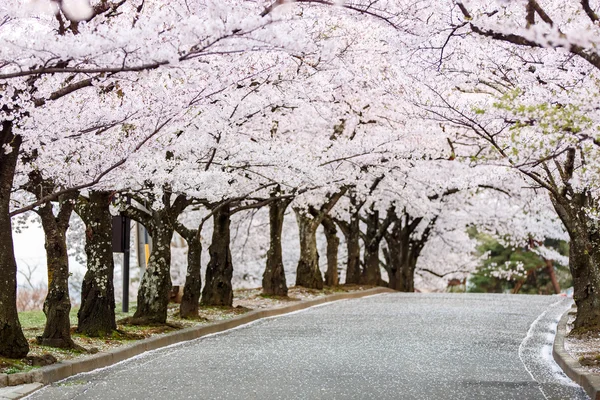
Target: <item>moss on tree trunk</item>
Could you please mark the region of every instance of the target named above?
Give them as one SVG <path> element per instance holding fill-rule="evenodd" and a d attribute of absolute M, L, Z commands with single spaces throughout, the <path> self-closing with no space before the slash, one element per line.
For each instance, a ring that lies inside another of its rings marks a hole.
<path fill-rule="evenodd" d="M 87 270 L 82 284 L 81 305 L 77 315 L 78 319 L 77 332 L 92 336 L 100 336 L 109 335 L 117 328 L 115 315 L 114 272 L 114 263 L 112 249 L 112 218 L 109 208 L 111 200 L 111 192 L 99 191 L 91 191 L 88 199 L 81 197 L 77 202 L 76 211 L 86 225 L 86 239 L 85 250 L 87 258 Z"/>
<path fill-rule="evenodd" d="M 307 215 L 301 210 L 295 210 L 299 230 L 300 248 L 300 256 L 297 268 L 296 285 L 308 288 L 317 289 L 322 289 L 324 285 L 323 278 L 319 266 L 319 257 L 317 247 L 316 232 L 319 222 L 311 215 Z"/>
<path fill-rule="evenodd" d="M 69 272 L 69 264 L 66 239 L 66 233 L 68 222 L 73 206 L 69 206 L 68 214 L 55 217 L 52 204 L 47 203 L 37 211 L 41 218 L 44 231 L 48 273 L 48 293 L 44 303 L 43 310 L 46 316 L 46 324 L 43 334 L 37 338 L 39 344 L 49 346 L 64 348 L 77 348 L 71 337 L 70 330 L 70 315 L 71 305 L 68 286 Z M 61 206 L 61 214 L 66 210 Z"/>
<path fill-rule="evenodd" d="M 171 252 L 170 245 L 174 230 L 165 211 L 154 218 L 153 226 L 150 231 L 153 241 L 153 245 L 146 270 L 142 278 L 137 298 L 137 309 L 130 323 L 143 325 L 153 323 L 164 324 L 167 319 L 167 315 L 169 296 L 172 285 L 170 273 Z"/>

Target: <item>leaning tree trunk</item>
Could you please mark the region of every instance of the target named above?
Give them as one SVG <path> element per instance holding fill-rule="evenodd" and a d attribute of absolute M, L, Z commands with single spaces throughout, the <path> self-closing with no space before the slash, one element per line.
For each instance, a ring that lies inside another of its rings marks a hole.
<path fill-rule="evenodd" d="M 319 257 L 317 248 L 316 233 L 317 227 L 314 218 L 309 215 L 304 214 L 301 210 L 295 210 L 297 220 L 299 229 L 300 247 L 300 257 L 297 268 L 296 285 L 316 289 L 323 289 L 323 280 L 321 272 L 319 268 Z"/>
<path fill-rule="evenodd" d="M 199 300 L 201 292 L 201 287 L 202 283 L 201 276 L 201 260 L 202 246 L 198 231 L 192 230 L 190 236 L 186 239 L 188 246 L 188 253 L 187 258 L 188 262 L 187 271 L 182 300 L 180 306 L 180 316 L 183 318 L 193 318 L 198 316 L 199 308 Z"/>
<path fill-rule="evenodd" d="M 325 285 L 331 286 L 335 286 L 339 285 L 338 266 L 338 257 L 339 239 L 337 235 L 337 230 L 334 222 L 329 217 L 325 217 L 322 222 L 325 233 L 327 245 L 327 270 L 325 274 Z"/>
<path fill-rule="evenodd" d="M 54 214 L 52 203 L 47 203 L 37 211 L 40 216 L 45 236 L 45 244 L 48 273 L 48 293 L 44 303 L 43 310 L 46 316 L 46 324 L 43 334 L 37 338 L 38 344 L 62 348 L 72 348 L 77 347 L 70 336 L 70 314 L 71 307 L 68 283 L 69 273 L 68 256 L 66 238 L 66 227 L 60 227 Z"/>
<path fill-rule="evenodd" d="M 379 261 L 379 254 L 380 240 L 377 240 L 376 236 L 379 229 L 379 211 L 374 210 L 367 213 L 367 218 L 366 222 L 367 226 L 365 238 L 364 259 L 364 269 L 361 278 L 361 283 L 369 285 L 378 285 L 382 282 Z"/>
<path fill-rule="evenodd" d="M 205 286 L 202 293 L 202 304 L 214 306 L 232 306 L 233 302 L 232 278 L 233 272 L 233 267 L 230 246 L 230 226 L 231 210 L 229 205 L 224 205 L 215 211 L 213 218 L 214 226 L 211 244 L 209 248 L 210 261 L 207 266 Z"/>
<path fill-rule="evenodd" d="M 78 323 L 77 332 L 94 337 L 109 335 L 117 328 L 115 316 L 115 301 L 113 277 L 114 273 L 114 263 L 112 251 L 112 218 L 109 208 L 111 201 L 111 192 L 99 191 L 91 191 L 88 199 L 80 198 L 77 204 L 76 211 L 86 225 L 86 239 L 85 250 L 87 258 L 87 270 L 82 284 L 81 305 L 78 314 Z"/>
<path fill-rule="evenodd" d="M 163 215 L 154 217 L 151 230 L 153 246 L 145 273 L 144 274 L 138 291 L 137 302 L 137 309 L 130 323 L 142 325 L 147 324 L 165 324 L 167 317 L 168 303 L 172 285 L 170 274 L 171 251 L 170 246 L 174 230 L 166 215 Z"/>
<path fill-rule="evenodd" d="M 12 123 L 8 121 L 3 121 L 0 133 L 0 305 L 0 357 L 17 358 L 25 357 L 29 351 L 29 345 L 23 334 L 18 317 L 16 302 L 17 294 L 17 267 L 14 252 L 11 220 L 9 214 L 10 195 L 12 188 L 20 146 L 22 141 L 20 136 L 12 136 Z M 8 146 L 10 152 L 4 153 L 4 146 Z"/>
<path fill-rule="evenodd" d="M 266 267 L 263 276 L 262 282 L 263 294 L 279 296 L 287 296 L 288 291 L 283 263 L 281 238 L 285 211 L 290 202 L 286 200 L 279 200 L 271 203 L 269 207 L 270 231 L 270 247 L 267 253 Z"/>

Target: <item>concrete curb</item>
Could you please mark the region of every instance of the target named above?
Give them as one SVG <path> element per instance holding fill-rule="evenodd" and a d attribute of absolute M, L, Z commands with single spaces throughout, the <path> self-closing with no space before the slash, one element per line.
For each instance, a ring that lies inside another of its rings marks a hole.
<path fill-rule="evenodd" d="M 553 356 L 556 363 L 560 366 L 567 376 L 580 385 L 593 400 L 600 400 L 600 375 L 592 374 L 586 371 L 577 360 L 572 357 L 564 348 L 564 344 L 566 333 L 566 327 L 571 309 L 563 314 L 558 324 L 553 349 Z"/>
<path fill-rule="evenodd" d="M 252 311 L 232 319 L 203 326 L 186 328 L 160 336 L 142 340 L 128 346 L 123 346 L 107 352 L 101 352 L 83 359 L 66 361 L 25 373 L 19 373 L 7 375 L 0 373 L 0 387 L 7 386 L 25 385 L 35 383 L 40 383 L 44 385 L 59 381 L 77 374 L 109 366 L 151 350 L 155 350 L 167 346 L 199 338 L 208 335 L 225 331 L 260 319 L 282 315 L 319 305 L 340 300 L 353 299 L 385 293 L 392 293 L 396 291 L 382 287 L 362 291 L 329 295 L 312 300 L 300 301 L 292 305 L 276 308 Z"/>

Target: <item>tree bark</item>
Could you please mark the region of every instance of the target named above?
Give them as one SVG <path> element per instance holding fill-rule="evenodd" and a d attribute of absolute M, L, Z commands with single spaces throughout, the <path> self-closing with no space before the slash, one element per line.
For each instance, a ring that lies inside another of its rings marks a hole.
<path fill-rule="evenodd" d="M 281 238 L 285 212 L 290 202 L 286 200 L 273 201 L 269 206 L 270 236 L 270 247 L 267 253 L 266 267 L 263 276 L 262 283 L 263 293 L 268 295 L 283 296 L 287 296 L 288 290 L 282 256 L 282 249 Z"/>
<path fill-rule="evenodd" d="M 183 318 L 193 318 L 198 316 L 199 308 L 199 302 L 201 291 L 202 282 L 201 275 L 201 260 L 202 246 L 198 230 L 190 230 L 189 235 L 183 236 L 186 240 L 188 245 L 188 253 L 187 257 L 188 265 L 182 300 L 180 306 L 180 316 Z"/>
<path fill-rule="evenodd" d="M 81 306 L 78 312 L 78 323 L 77 332 L 94 337 L 109 335 L 117 328 L 115 315 L 114 274 L 114 263 L 112 249 L 112 218 L 109 208 L 111 201 L 111 193 L 104 191 L 91 191 L 88 199 L 80 197 L 76 205 L 76 211 L 86 225 L 86 239 L 85 250 L 87 258 L 87 270 L 82 285 Z"/>
<path fill-rule="evenodd" d="M 147 324 L 162 324 L 166 323 L 169 298 L 172 286 L 170 273 L 171 251 L 170 246 L 176 223 L 178 217 L 191 202 L 183 195 L 178 195 L 172 203 L 171 199 L 173 194 L 168 187 L 164 187 L 161 209 L 148 211 L 140 207 L 126 205 L 122 211 L 124 215 L 137 221 L 146 227 L 152 238 L 153 244 L 147 267 L 142 278 L 138 292 L 137 301 L 137 310 L 131 319 L 129 323 L 142 325 Z"/>
<path fill-rule="evenodd" d="M 347 252 L 346 275 L 345 284 L 359 284 L 362 273 L 360 263 L 360 223 L 358 215 L 356 213 L 351 216 L 350 222 L 335 220 L 343 234 L 346 242 Z"/>
<path fill-rule="evenodd" d="M 390 231 L 385 236 L 389 253 L 389 261 L 388 272 L 390 281 L 388 287 L 403 292 L 414 292 L 414 275 L 418 258 L 424 246 L 428 239 L 437 218 L 434 218 L 428 225 L 420 237 L 414 237 L 415 231 L 424 218 L 415 218 L 411 220 L 406 213 L 403 218 L 395 218 Z"/>
<path fill-rule="evenodd" d="M 383 281 L 381 277 L 379 253 L 380 244 L 384 237 L 389 226 L 396 217 L 395 209 L 392 205 L 388 211 L 384 221 L 380 221 L 379 216 L 379 212 L 372 205 L 371 208 L 366 214 L 366 231 L 364 237 L 365 248 L 364 251 L 364 267 L 360 281 L 363 284 L 371 285 L 388 286 L 387 282 Z"/>
<path fill-rule="evenodd" d="M 337 230 L 335 224 L 331 218 L 326 216 L 322 222 L 324 228 L 327 244 L 327 270 L 325 274 L 325 285 L 330 286 L 339 286 L 338 265 L 338 257 L 339 239 L 337 235 Z"/>
<path fill-rule="evenodd" d="M 570 199 L 565 196 L 550 195 L 552 202 L 570 237 L 569 267 L 573 278 L 574 294 L 573 298 L 577 306 L 577 314 L 574 324 L 573 333 L 582 333 L 590 331 L 600 331 L 600 232 L 598 222 L 588 216 L 586 208 L 594 205 L 594 201 L 588 193 L 575 193 Z"/>
<path fill-rule="evenodd" d="M 163 210 L 153 215 L 150 231 L 153 241 L 153 245 L 149 260 L 138 291 L 136 312 L 131 320 L 132 323 L 141 325 L 148 324 L 162 324 L 166 323 L 169 298 L 172 285 L 170 273 L 171 250 L 170 246 L 174 230 L 170 220 L 167 210 Z"/>
<path fill-rule="evenodd" d="M 42 345 L 64 348 L 77 348 L 71 337 L 70 330 L 70 314 L 71 307 L 68 284 L 69 274 L 69 264 L 66 237 L 66 232 L 68 228 L 68 222 L 74 206 L 74 199 L 69 199 L 60 206 L 59 217 L 54 215 L 52 203 L 47 203 L 36 211 L 41 218 L 42 226 L 44 231 L 48 273 L 48 293 L 44 303 L 43 310 L 46 316 L 46 324 L 43 334 L 37 338 L 38 343 Z"/>
<path fill-rule="evenodd" d="M 300 247 L 300 257 L 297 268 L 296 285 L 316 289 L 323 289 L 323 278 L 319 266 L 319 256 L 317 248 L 316 231 L 319 223 L 313 215 L 308 215 L 299 209 L 294 209 L 296 216 L 299 229 Z"/>
<path fill-rule="evenodd" d="M 16 302 L 17 294 L 17 267 L 14 252 L 11 219 L 9 215 L 10 209 L 10 197 L 20 148 L 22 141 L 21 137 L 12 135 L 12 122 L 3 120 L 0 135 L 0 305 L 0 357 L 15 358 L 25 357 L 29 351 L 29 345 L 23 334 L 18 317 Z M 8 146 L 9 153 L 4 153 L 5 146 Z"/>
<path fill-rule="evenodd" d="M 210 259 L 207 266 L 206 277 L 206 283 L 202 293 L 202 304 L 214 306 L 232 306 L 233 302 L 233 293 L 231 279 L 232 279 L 233 269 L 230 247 L 230 227 L 231 209 L 229 204 L 225 204 L 214 211 L 213 219 L 214 225 L 212 240 L 209 250 Z"/>

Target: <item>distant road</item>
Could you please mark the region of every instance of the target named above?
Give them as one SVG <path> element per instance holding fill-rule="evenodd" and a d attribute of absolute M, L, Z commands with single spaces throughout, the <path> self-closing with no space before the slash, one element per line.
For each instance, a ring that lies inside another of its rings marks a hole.
<path fill-rule="evenodd" d="M 582 389 L 564 376 L 549 354 L 556 319 L 570 306 L 570 301 L 554 296 L 459 294 L 402 294 L 398 293 L 338 302 L 289 315 L 261 321 L 224 333 L 153 352 L 99 371 L 77 376 L 34 393 L 30 399 L 138 399 L 451 399 L 588 399 Z"/>

